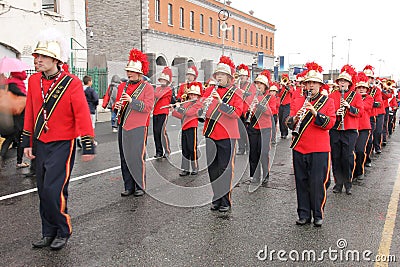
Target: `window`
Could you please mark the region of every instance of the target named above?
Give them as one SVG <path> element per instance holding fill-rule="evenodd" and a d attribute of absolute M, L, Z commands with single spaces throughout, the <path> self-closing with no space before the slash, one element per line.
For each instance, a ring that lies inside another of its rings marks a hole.
<path fill-rule="evenodd" d="M 221 38 L 221 29 L 220 28 L 221 24 L 220 20 L 218 20 L 217 29 L 218 34 L 218 38 Z"/>
<path fill-rule="evenodd" d="M 184 8 L 181 7 L 180 10 L 180 28 L 184 28 Z"/>
<path fill-rule="evenodd" d="M 168 4 L 168 25 L 173 25 L 173 11 L 172 4 Z"/>
<path fill-rule="evenodd" d="M 230 31 L 226 30 L 225 33 L 225 39 L 228 40 L 228 32 Z M 228 28 L 228 24 L 225 22 L 226 24 L 227 29 Z"/>
<path fill-rule="evenodd" d="M 190 30 L 193 31 L 194 31 L 194 13 L 192 10 L 190 13 Z"/>
<path fill-rule="evenodd" d="M 272 45 L 272 37 L 270 37 L 270 48 L 271 52 L 273 48 Z"/>
<path fill-rule="evenodd" d="M 268 50 L 268 36 L 266 36 L 265 43 L 266 50 Z"/>
<path fill-rule="evenodd" d="M 203 33 L 204 33 L 204 15 L 202 14 L 200 14 L 200 32 Z"/>
<path fill-rule="evenodd" d="M 42 9 L 45 10 L 55 12 L 57 12 L 57 1 L 55 0 L 42 0 Z"/>
<path fill-rule="evenodd" d="M 155 0 L 155 21 L 160 22 L 160 0 Z"/>
<path fill-rule="evenodd" d="M 232 41 L 235 41 L 235 26 L 234 25 L 231 26 L 232 28 L 231 32 L 232 30 Z"/>
<path fill-rule="evenodd" d="M 238 27 L 238 42 L 241 43 L 241 27 Z"/>
<path fill-rule="evenodd" d="M 252 47 L 253 43 L 253 31 L 250 31 L 250 44 Z"/>
<path fill-rule="evenodd" d="M 261 33 L 260 41 L 261 45 L 260 43 L 261 48 L 263 48 L 263 36 Z"/>
<path fill-rule="evenodd" d="M 244 43 L 247 44 L 247 29 L 245 29 L 244 36 Z"/>
<path fill-rule="evenodd" d="M 209 35 L 211 35 L 212 37 L 213 33 L 213 20 L 211 16 L 209 19 Z"/>
<path fill-rule="evenodd" d="M 255 39 L 256 47 L 258 47 L 258 33 L 255 34 Z"/>

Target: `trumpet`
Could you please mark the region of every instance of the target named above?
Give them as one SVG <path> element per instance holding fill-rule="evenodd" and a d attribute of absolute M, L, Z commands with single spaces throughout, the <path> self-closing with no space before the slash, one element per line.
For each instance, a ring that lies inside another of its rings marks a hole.
<path fill-rule="evenodd" d="M 306 105 L 310 102 L 311 96 L 311 90 L 308 90 L 307 93 L 306 98 L 304 102 L 302 107 L 303 111 L 300 116 L 295 128 L 292 132 L 292 135 L 296 137 L 299 135 L 300 127 L 303 120 L 307 111 L 309 110 L 305 109 Z"/>
<path fill-rule="evenodd" d="M 255 108 L 258 103 L 259 103 L 258 98 L 261 93 L 257 88 L 256 93 L 251 103 L 247 112 L 247 118 L 245 122 L 248 124 L 250 124 Z"/>
<path fill-rule="evenodd" d="M 282 77 L 280 83 L 281 85 L 285 85 L 285 86 L 289 83 L 289 79 L 285 76 L 286 77 Z"/>
<path fill-rule="evenodd" d="M 199 121 L 204 122 L 206 117 L 206 114 L 212 101 L 213 101 L 213 95 L 214 91 L 215 93 L 219 85 L 219 81 L 216 81 L 216 84 L 213 89 L 210 95 L 205 99 L 204 98 L 202 112 L 199 116 Z"/>

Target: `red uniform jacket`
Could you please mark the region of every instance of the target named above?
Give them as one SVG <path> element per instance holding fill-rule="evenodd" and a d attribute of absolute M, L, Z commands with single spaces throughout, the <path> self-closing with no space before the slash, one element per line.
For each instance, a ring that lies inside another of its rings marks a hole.
<path fill-rule="evenodd" d="M 271 119 L 274 112 L 276 108 L 276 97 L 271 95 L 270 96 L 268 103 L 268 107 L 259 105 L 261 104 L 256 105 L 254 111 L 255 113 L 258 109 L 262 112 L 257 123 L 253 126 L 255 130 L 256 129 L 272 128 L 272 123 Z M 260 104 L 262 100 L 266 95 L 266 94 L 262 95 L 259 95 L 257 98 Z M 254 96 L 251 97 L 251 98 L 253 102 Z M 267 93 L 268 95 L 268 90 Z"/>
<path fill-rule="evenodd" d="M 367 94 L 363 96 L 362 97 L 364 105 L 364 111 L 361 115 L 359 119 L 359 125 L 358 130 L 362 130 L 371 129 L 371 125 L 370 120 L 372 110 L 374 101 L 373 97 Z"/>
<path fill-rule="evenodd" d="M 206 119 L 204 123 L 203 134 L 207 135 L 206 131 L 207 127 L 210 123 L 210 119 L 211 114 L 217 111 L 222 114 L 216 122 L 214 127 L 212 128 L 212 132 L 207 136 L 205 136 L 215 140 L 228 139 L 236 139 L 240 138 L 237 119 L 239 118 L 242 113 L 242 108 L 243 102 L 242 95 L 240 90 L 234 89 L 234 94 L 227 103 L 218 104 L 217 100 L 213 98 L 213 99 L 207 111 L 206 115 Z M 222 99 L 226 92 L 227 94 L 228 88 L 224 87 L 218 87 L 217 91 Z M 214 87 L 210 87 L 205 91 L 204 96 L 201 102 L 210 95 Z"/>
<path fill-rule="evenodd" d="M 296 86 L 294 90 L 293 91 L 292 96 L 292 100 L 293 100 L 298 97 L 301 97 L 302 95 L 302 87 L 300 86 Z"/>
<path fill-rule="evenodd" d="M 178 90 L 176 97 L 179 100 L 181 100 L 182 96 L 185 92 L 187 89 L 188 83 L 185 83 L 181 84 Z"/>
<path fill-rule="evenodd" d="M 326 98 L 326 102 L 318 112 L 316 117 L 313 117 L 310 123 L 306 128 L 300 137 L 298 142 L 293 148 L 294 150 L 299 152 L 303 154 L 318 152 L 331 152 L 329 130 L 332 128 L 336 121 L 336 117 L 335 110 L 334 101 L 326 96 L 322 96 Z M 291 104 L 290 113 L 290 117 L 296 116 L 295 115 L 302 107 L 306 96 L 298 96 Z M 313 105 L 320 98 L 321 94 L 320 93 L 310 101 Z"/>
<path fill-rule="evenodd" d="M 177 109 L 172 112 L 173 116 L 178 118 L 181 119 L 182 126 L 182 130 L 186 130 L 190 128 L 197 128 L 198 126 L 198 110 L 202 107 L 202 103 L 198 101 L 194 102 L 191 102 L 185 103 Z"/>
<path fill-rule="evenodd" d="M 164 87 L 160 86 L 155 89 L 155 90 L 154 94 L 155 102 L 153 113 L 153 115 L 165 114 L 169 114 L 169 109 L 167 108 L 160 109 L 160 107 L 168 105 L 171 103 L 172 93 L 172 89 L 168 86 Z"/>
<path fill-rule="evenodd" d="M 122 120 L 120 118 L 119 121 L 125 130 L 130 130 L 139 127 L 144 126 L 148 126 L 149 122 L 150 114 L 154 104 L 154 89 L 152 85 L 145 81 L 140 81 L 136 83 L 130 83 L 126 89 L 126 94 L 132 95 L 139 86 L 144 82 L 145 86 L 142 92 L 137 99 L 133 99 L 131 103 L 124 102 L 121 108 L 121 113 L 120 113 Z M 116 100 L 117 102 L 120 99 L 126 84 L 126 82 L 119 84 Z"/>
<path fill-rule="evenodd" d="M 241 85 L 243 100 L 242 115 L 244 115 L 245 116 L 248 111 L 249 107 L 257 89 L 254 83 L 247 82 L 243 84 L 241 84 Z"/>
<path fill-rule="evenodd" d="M 382 99 L 384 104 L 384 108 L 390 107 L 389 106 L 389 100 L 392 96 L 392 92 L 389 90 L 382 90 Z"/>
<path fill-rule="evenodd" d="M 357 130 L 358 128 L 358 123 L 360 115 L 361 114 L 363 113 L 363 101 L 360 93 L 355 93 L 353 100 L 350 103 L 350 109 L 346 109 L 346 113 L 344 117 L 344 122 L 345 130 L 353 129 Z M 328 96 L 334 100 L 335 109 L 335 113 L 340 107 L 341 94 L 340 90 L 338 90 L 333 92 Z M 355 91 L 349 90 L 348 91 L 344 93 L 344 98 L 346 99 L 350 93 Z M 341 120 L 341 116 L 337 116 L 336 120 Z M 341 130 L 341 126 L 340 125 L 337 130 Z"/>
<path fill-rule="evenodd" d="M 383 106 L 382 95 L 381 90 L 376 87 L 374 87 L 369 91 L 369 95 L 371 95 L 374 99 L 374 103 L 373 108 L 371 112 L 371 118 L 372 116 L 376 116 L 379 114 L 384 114 L 382 113 L 382 109 L 381 107 Z"/>
<path fill-rule="evenodd" d="M 289 86 L 288 89 L 285 86 L 281 85 L 280 86 L 280 90 L 278 94 L 278 95 L 280 99 L 280 104 L 282 105 L 286 105 L 291 103 L 292 99 L 293 88 Z"/>
<path fill-rule="evenodd" d="M 47 122 L 48 132 L 42 131 L 39 137 L 40 141 L 45 143 L 64 140 L 71 140 L 79 136 L 84 137 L 94 137 L 94 131 L 92 125 L 90 114 L 83 88 L 81 80 L 77 77 L 63 71 L 61 75 L 55 84 L 57 84 L 63 77 L 68 76 L 72 77 L 72 80 L 63 94 L 60 98 Z M 27 101 L 25 111 L 23 138 L 24 147 L 32 146 L 32 137 L 37 117 L 43 105 L 43 99 L 41 85 L 41 78 L 43 85 L 44 95 L 46 95 L 50 87 L 54 82 L 56 77 L 49 80 L 42 78 L 42 72 L 31 75 L 28 81 L 28 88 Z M 58 89 L 54 90 L 54 84 L 50 97 L 56 97 Z"/>

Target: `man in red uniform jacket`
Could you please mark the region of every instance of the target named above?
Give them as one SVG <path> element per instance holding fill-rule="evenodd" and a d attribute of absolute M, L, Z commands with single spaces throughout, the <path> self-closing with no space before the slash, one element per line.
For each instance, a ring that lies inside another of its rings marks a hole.
<path fill-rule="evenodd" d="M 186 74 L 186 79 L 185 83 L 181 84 L 178 90 L 176 98 L 177 98 L 177 101 L 182 102 L 180 101 L 185 101 L 187 97 L 188 84 L 196 80 L 198 76 L 198 71 L 196 67 L 196 66 L 192 65 L 194 66 L 189 67 Z"/>
<path fill-rule="evenodd" d="M 125 69 L 127 73 L 128 81 L 120 84 L 118 88 L 118 92 L 116 100 L 116 107 L 119 111 L 118 118 L 119 126 L 118 139 L 121 164 L 121 170 L 124 182 L 125 191 L 121 193 L 122 198 L 133 194 L 136 197 L 143 196 L 146 183 L 145 161 L 146 155 L 146 142 L 151 110 L 153 109 L 154 103 L 154 89 L 147 81 L 143 81 L 142 76 L 147 74 L 148 70 L 148 64 L 147 57 L 140 51 L 136 49 L 132 49 L 129 55 L 129 59 Z"/>
<path fill-rule="evenodd" d="M 305 64 L 308 71 L 304 79 L 305 89 L 305 94 L 309 97 L 301 96 L 297 97 L 292 103 L 288 125 L 292 132 L 293 137 L 291 147 L 293 150 L 293 162 L 296 184 L 297 200 L 298 206 L 297 211 L 299 219 L 295 222 L 298 225 L 310 224 L 312 216 L 314 219 L 314 225 L 318 227 L 322 226 L 324 214 L 324 208 L 326 201 L 326 191 L 329 183 L 330 163 L 330 153 L 331 149 L 330 144 L 329 130 L 334 124 L 336 119 L 333 100 L 321 94 L 320 89 L 323 83 L 322 67 L 313 62 Z"/>
<path fill-rule="evenodd" d="M 94 133 L 91 121 L 90 114 L 81 82 L 79 78 L 62 70 L 61 65 L 65 60 L 62 55 L 68 54 L 60 33 L 50 28 L 42 32 L 38 43 L 33 53 L 37 63 L 37 72 L 30 77 L 28 83 L 28 90 L 22 144 L 26 156 L 31 159 L 35 158 L 37 185 L 40 202 L 40 213 L 42 221 L 42 239 L 31 244 L 36 248 L 49 247 L 54 250 L 58 250 L 64 247 L 72 233 L 71 220 L 67 212 L 68 186 L 75 158 L 75 138 L 80 136 L 83 148 L 82 155 L 82 161 L 88 161 L 94 158 L 94 148 L 93 143 Z M 35 152 L 31 149 L 35 138 Z"/>
<path fill-rule="evenodd" d="M 336 123 L 330 131 L 330 140 L 332 152 L 332 169 L 335 180 L 334 193 L 341 193 L 344 186 L 347 195 L 352 194 L 352 181 L 355 162 L 355 146 L 358 135 L 359 116 L 363 113 L 363 101 L 361 95 L 353 90 L 352 91 L 353 78 L 356 74 L 355 68 L 350 65 L 345 65 L 341 70 L 341 72 L 336 80 L 339 86 L 339 90 L 335 91 L 328 96 L 333 99 L 335 104 L 335 110 L 337 117 Z"/>
<path fill-rule="evenodd" d="M 281 138 L 286 139 L 288 135 L 288 128 L 285 122 L 290 112 L 290 104 L 292 100 L 293 89 L 289 84 L 289 78 L 287 74 L 283 74 L 280 85 L 280 89 L 278 95 L 280 99 L 279 114 L 278 113 L 279 121 L 279 125 L 281 136 Z M 287 79 L 286 83 L 282 82 L 283 79 Z"/>
<path fill-rule="evenodd" d="M 232 183 L 234 171 L 234 165 L 235 149 L 236 140 L 240 137 L 237 120 L 242 113 L 242 96 L 239 90 L 232 84 L 235 67 L 231 59 L 222 55 L 213 76 L 217 81 L 218 85 L 210 88 L 205 91 L 203 100 L 204 106 L 200 113 L 202 118 L 205 112 L 205 119 L 203 133 L 206 138 L 206 152 L 208 171 L 214 194 L 212 203 L 211 210 L 218 210 L 221 212 L 226 212 L 230 210 L 232 203 L 231 199 Z"/>
<path fill-rule="evenodd" d="M 155 99 L 155 103 L 153 113 L 153 136 L 155 144 L 156 152 L 155 158 L 160 159 L 164 157 L 168 157 L 171 152 L 170 148 L 170 144 L 168 136 L 166 129 L 168 119 L 169 109 L 167 108 L 160 108 L 167 106 L 171 103 L 172 94 L 172 90 L 169 85 L 172 80 L 172 72 L 169 67 L 165 67 L 162 72 L 158 80 L 162 84 L 156 88 L 154 94 Z"/>

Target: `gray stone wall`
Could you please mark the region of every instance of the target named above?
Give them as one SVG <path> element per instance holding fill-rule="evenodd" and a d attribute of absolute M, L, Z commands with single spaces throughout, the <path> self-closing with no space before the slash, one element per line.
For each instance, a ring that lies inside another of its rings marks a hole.
<path fill-rule="evenodd" d="M 141 50 L 141 13 L 142 11 L 141 0 L 128 1 L 120 0 L 88 0 L 88 32 L 93 31 L 93 37 L 87 39 L 88 55 L 106 55 L 106 61 L 119 61 L 124 62 L 128 61 L 129 51 L 133 48 Z"/>

